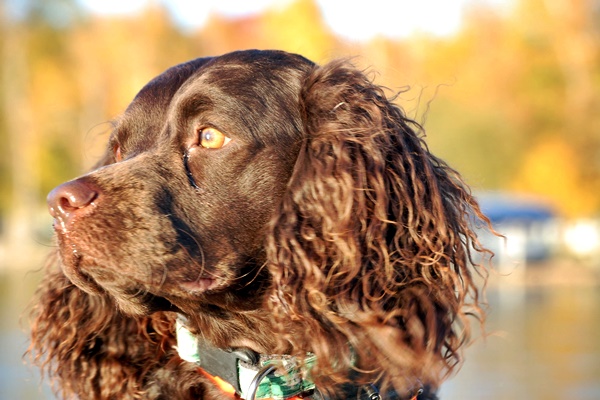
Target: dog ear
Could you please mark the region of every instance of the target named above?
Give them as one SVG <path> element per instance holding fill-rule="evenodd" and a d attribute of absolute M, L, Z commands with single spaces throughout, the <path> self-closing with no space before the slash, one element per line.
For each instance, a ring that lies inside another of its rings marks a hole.
<path fill-rule="evenodd" d="M 306 135 L 288 189 L 272 221 L 268 244 L 269 267 L 274 283 L 271 305 L 283 336 L 298 352 L 311 351 L 317 355 L 319 374 L 331 385 L 349 380 L 348 370 L 355 369 L 366 381 L 383 380 L 405 390 L 417 379 L 436 385 L 443 374 L 450 371 L 459 360 L 459 349 L 468 335 L 467 309 L 483 318 L 472 273 L 471 250 L 483 251 L 470 224 L 473 214 L 483 218 L 476 202 L 456 172 L 430 153 L 421 136 L 419 126 L 405 118 L 402 111 L 388 100 L 382 88 L 375 85 L 362 73 L 346 62 L 340 61 L 314 69 L 305 82 L 301 97 Z"/>
<path fill-rule="evenodd" d="M 108 297 L 88 294 L 73 285 L 57 267 L 51 263 L 48 271 L 36 293 L 31 311 L 31 342 L 28 352 L 34 364 L 38 365 L 53 384 L 54 390 L 65 398 L 96 398 L 100 399 L 123 398 L 133 393 L 142 393 L 151 373 L 168 357 L 165 351 L 172 345 L 173 337 L 171 330 L 174 321 L 167 321 L 166 316 L 160 313 L 147 318 L 133 318 L 122 315 Z"/>

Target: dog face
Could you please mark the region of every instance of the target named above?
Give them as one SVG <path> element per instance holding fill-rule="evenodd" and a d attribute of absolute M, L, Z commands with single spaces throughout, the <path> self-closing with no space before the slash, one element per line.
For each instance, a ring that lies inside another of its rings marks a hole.
<path fill-rule="evenodd" d="M 129 313 L 142 314 L 158 310 L 176 310 L 201 304 L 221 305 L 225 303 L 252 306 L 248 291 L 260 290 L 265 277 L 258 272 L 265 261 L 263 246 L 266 225 L 288 182 L 303 135 L 299 95 L 302 77 L 312 64 L 301 57 L 275 52 L 242 52 L 215 58 L 199 59 L 170 69 L 148 84 L 137 96 L 116 124 L 102 165 L 87 175 L 59 186 L 50 193 L 48 201 L 55 223 L 64 273 L 81 288 L 93 293 L 106 291 L 116 299 L 121 308 Z M 239 296 L 245 296 L 243 301 L 236 301 Z"/>

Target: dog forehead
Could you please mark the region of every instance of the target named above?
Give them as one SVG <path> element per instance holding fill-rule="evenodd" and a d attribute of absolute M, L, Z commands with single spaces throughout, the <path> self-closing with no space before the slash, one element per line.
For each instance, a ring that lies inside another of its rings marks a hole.
<path fill-rule="evenodd" d="M 274 79 L 278 71 L 286 70 L 285 79 L 290 79 L 293 74 L 297 75 L 308 70 L 313 64 L 310 60 L 298 55 L 276 50 L 243 50 L 225 54 L 220 56 L 199 58 L 173 66 L 151 80 L 140 90 L 122 115 L 120 122 L 127 122 L 130 118 L 139 121 L 141 117 L 166 120 L 166 114 L 171 106 L 174 98 L 182 97 L 182 94 L 190 94 L 202 87 L 211 86 L 218 86 L 225 90 L 229 89 L 238 93 L 251 84 L 257 84 L 261 81 Z"/>
<path fill-rule="evenodd" d="M 124 114 L 133 113 L 139 114 L 145 112 L 150 113 L 154 113 L 158 111 L 166 112 L 175 94 L 188 79 L 204 65 L 212 60 L 212 56 L 207 58 L 200 58 L 176 65 L 168 69 L 147 83 L 137 94 L 126 110 Z"/>
<path fill-rule="evenodd" d="M 277 137 L 293 136 L 297 139 L 300 129 L 300 94 L 303 82 L 314 64 L 298 55 L 276 51 L 240 51 L 214 58 L 197 70 L 181 87 L 171 101 L 168 118 L 170 126 L 178 128 L 171 133 L 182 131 L 191 123 L 198 125 L 214 126 L 222 130 L 226 134 L 245 138 L 260 145 L 264 145 L 271 142 Z"/>
<path fill-rule="evenodd" d="M 113 132 L 112 142 L 117 142 L 129 150 L 142 150 L 155 140 L 162 130 L 166 121 L 169 108 L 175 94 L 190 77 L 204 65 L 210 61 L 212 57 L 199 58 L 173 66 L 151 80 L 139 91 L 126 109 L 116 121 L 116 128 Z"/>
<path fill-rule="evenodd" d="M 283 107 L 291 109 L 293 105 L 289 102 L 297 98 L 300 83 L 305 75 L 315 64 L 301 56 L 281 51 L 267 50 L 244 50 L 213 57 L 199 58 L 171 67 L 144 86 L 118 120 L 115 140 L 131 150 L 148 148 L 160 135 L 170 118 L 196 114 L 201 106 L 210 106 L 213 101 L 224 101 L 235 98 L 239 104 L 245 104 L 254 115 L 269 113 L 269 109 Z M 258 108 L 265 108 L 265 113 L 261 113 Z M 249 114 L 244 110 L 240 110 L 240 114 Z"/>

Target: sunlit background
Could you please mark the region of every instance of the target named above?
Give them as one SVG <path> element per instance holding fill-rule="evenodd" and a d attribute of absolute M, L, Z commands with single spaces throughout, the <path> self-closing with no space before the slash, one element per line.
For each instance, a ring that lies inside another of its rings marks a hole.
<path fill-rule="evenodd" d="M 51 188 L 88 170 L 100 153 L 113 120 L 147 81 L 174 64 L 193 58 L 247 48 L 276 48 L 299 53 L 319 63 L 341 57 L 350 57 L 390 91 L 411 117 L 424 125 L 430 149 L 462 173 L 506 242 L 481 235 L 497 255 L 488 290 L 490 309 L 487 340 L 478 340 L 466 353 L 465 367 L 442 388 L 441 399 L 600 399 L 600 81 L 600 0 L 440 0 L 398 1 L 301 0 L 291 1 L 181 0 L 0 0 L 0 399 L 54 399 L 35 371 L 23 364 L 21 356 L 26 347 L 26 319 L 18 323 L 41 275 L 45 254 L 53 250 L 51 220 L 46 211 L 45 195 Z"/>

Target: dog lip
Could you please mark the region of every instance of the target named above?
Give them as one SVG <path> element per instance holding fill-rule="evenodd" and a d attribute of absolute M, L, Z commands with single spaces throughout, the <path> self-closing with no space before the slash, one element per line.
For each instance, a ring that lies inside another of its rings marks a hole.
<path fill-rule="evenodd" d="M 218 285 L 218 281 L 213 278 L 198 278 L 197 280 L 181 283 L 181 287 L 191 292 L 197 293 L 201 293 L 209 291 L 214 288 Z"/>

